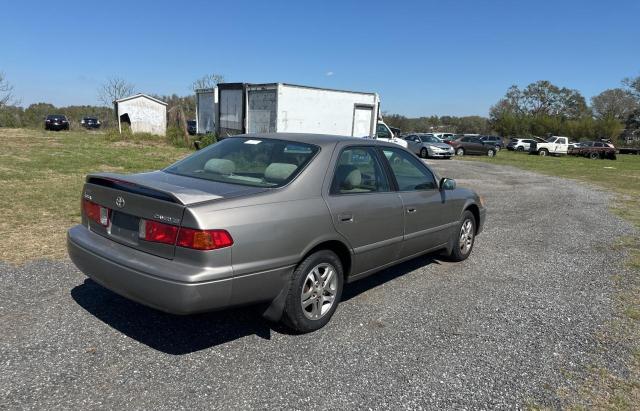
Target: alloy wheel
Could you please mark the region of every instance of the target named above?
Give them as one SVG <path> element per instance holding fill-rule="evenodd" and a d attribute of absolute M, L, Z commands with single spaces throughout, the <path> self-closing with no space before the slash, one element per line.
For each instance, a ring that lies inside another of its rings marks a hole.
<path fill-rule="evenodd" d="M 336 269 L 331 264 L 325 263 L 321 263 L 314 267 L 307 275 L 303 284 L 301 295 L 301 304 L 304 315 L 311 320 L 318 320 L 331 310 L 335 302 L 338 284 Z"/>
<path fill-rule="evenodd" d="M 474 233 L 473 232 L 473 224 L 470 219 L 466 219 L 461 226 L 459 242 L 459 246 L 462 254 L 468 254 L 472 246 Z"/>

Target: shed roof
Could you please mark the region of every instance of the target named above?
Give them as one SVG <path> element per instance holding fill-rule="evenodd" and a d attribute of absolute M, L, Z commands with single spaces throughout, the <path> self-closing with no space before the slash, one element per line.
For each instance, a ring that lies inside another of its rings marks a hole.
<path fill-rule="evenodd" d="M 141 93 L 139 93 L 134 95 L 122 98 L 114 101 L 116 103 L 118 103 L 138 98 L 146 98 L 155 102 L 166 106 L 168 105 L 167 103 L 160 100 L 152 97 L 148 95 Z"/>

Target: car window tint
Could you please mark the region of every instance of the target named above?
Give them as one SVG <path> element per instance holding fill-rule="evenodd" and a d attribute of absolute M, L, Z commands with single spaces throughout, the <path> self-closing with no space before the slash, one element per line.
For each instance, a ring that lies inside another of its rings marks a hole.
<path fill-rule="evenodd" d="M 460 140 L 463 142 L 468 142 L 472 139 L 469 137 L 464 137 Z"/>
<path fill-rule="evenodd" d="M 405 151 L 400 149 L 390 148 L 385 147 L 382 150 L 387 159 L 398 184 L 399 191 L 409 191 L 435 189 L 437 188 L 434 176 L 416 157 Z"/>
<path fill-rule="evenodd" d="M 389 191 L 389 184 L 376 155 L 375 149 L 369 147 L 350 147 L 342 150 L 335 169 L 331 187 L 331 194 L 352 194 L 376 192 L 385 192 Z"/>
<path fill-rule="evenodd" d="M 280 187 L 292 180 L 306 164 L 310 162 L 318 151 L 319 147 L 309 144 L 274 139 L 242 138 L 233 137 L 221 141 L 195 153 L 165 169 L 165 172 L 191 177 L 226 183 L 262 187 Z"/>

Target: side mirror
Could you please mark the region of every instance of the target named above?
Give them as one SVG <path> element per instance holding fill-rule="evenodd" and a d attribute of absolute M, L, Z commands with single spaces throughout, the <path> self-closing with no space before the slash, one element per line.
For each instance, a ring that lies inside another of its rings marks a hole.
<path fill-rule="evenodd" d="M 440 181 L 440 190 L 454 190 L 456 187 L 456 182 L 454 179 L 446 178 L 442 178 Z"/>

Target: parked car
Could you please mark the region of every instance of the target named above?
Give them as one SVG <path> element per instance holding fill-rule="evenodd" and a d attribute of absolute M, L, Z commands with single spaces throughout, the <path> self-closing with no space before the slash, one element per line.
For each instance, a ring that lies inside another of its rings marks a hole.
<path fill-rule="evenodd" d="M 473 191 L 457 187 L 454 179 L 442 178 L 410 152 L 396 144 L 339 136 L 271 133 L 233 136 L 199 151 L 160 171 L 128 175 L 108 173 L 88 174 L 82 193 L 81 224 L 68 230 L 68 253 L 77 267 L 96 282 L 132 300 L 171 313 L 188 314 L 253 303 L 266 303 L 265 317 L 280 320 L 297 332 L 309 332 L 323 327 L 335 312 L 345 285 L 390 266 L 422 254 L 443 250 L 452 261 L 462 261 L 470 255 L 477 235 L 482 231 L 486 210 L 480 197 Z"/>
<path fill-rule="evenodd" d="M 453 147 L 443 142 L 438 138 L 431 134 L 415 133 L 404 138 L 408 144 L 408 149 L 423 158 L 432 157 L 449 159 L 455 155 Z"/>
<path fill-rule="evenodd" d="M 493 146 L 484 144 L 478 137 L 470 136 L 464 136 L 446 143 L 450 144 L 454 149 L 455 153 L 459 156 L 476 154 L 477 155 L 487 155 L 492 158 L 496 153 L 497 149 Z"/>
<path fill-rule="evenodd" d="M 576 156 L 580 156 L 587 157 L 593 159 L 603 159 L 605 158 L 615 160 L 616 158 L 616 149 L 613 144 L 599 141 L 592 141 L 590 142 L 585 142 L 581 143 L 579 147 L 569 149 L 568 154 Z"/>
<path fill-rule="evenodd" d="M 45 130 L 51 130 L 56 131 L 65 130 L 69 130 L 69 121 L 65 115 L 48 115 L 45 119 L 45 124 L 44 126 Z"/>
<path fill-rule="evenodd" d="M 496 148 L 496 152 L 499 151 L 505 147 L 504 142 L 502 138 L 498 136 L 481 136 L 480 139 L 483 143 L 488 145 L 492 145 Z"/>
<path fill-rule="evenodd" d="M 87 129 L 96 129 L 100 128 L 101 124 L 99 120 L 97 118 L 93 117 L 85 117 L 80 122 L 81 126 Z"/>
<path fill-rule="evenodd" d="M 566 155 L 568 152 L 568 144 L 569 140 L 568 137 L 556 136 L 551 136 L 544 142 L 539 142 L 535 141 L 530 144 L 530 154 L 537 154 L 541 156 L 554 155 Z"/>
<path fill-rule="evenodd" d="M 197 125 L 196 120 L 187 120 L 187 130 L 189 135 L 195 135 L 197 131 Z"/>
<path fill-rule="evenodd" d="M 535 142 L 536 141 L 532 139 L 518 138 L 512 138 L 506 148 L 509 150 L 514 151 L 529 151 L 531 143 Z"/>

